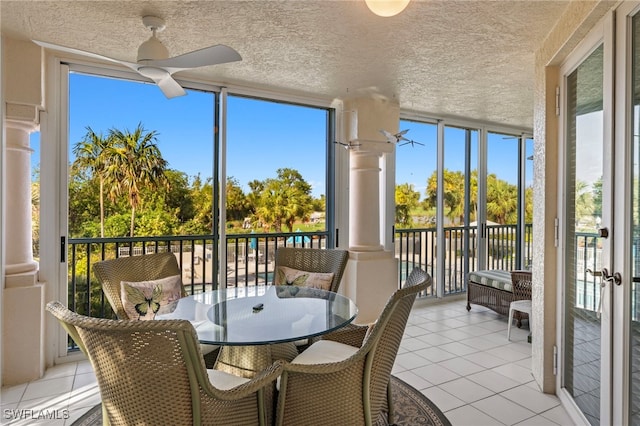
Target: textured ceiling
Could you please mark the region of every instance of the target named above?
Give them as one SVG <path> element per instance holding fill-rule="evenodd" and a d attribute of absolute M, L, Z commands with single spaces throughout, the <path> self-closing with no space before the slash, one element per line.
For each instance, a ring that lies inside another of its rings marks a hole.
<path fill-rule="evenodd" d="M 413 0 L 401 15 L 389 18 L 377 17 L 368 10 L 363 0 L 345 1 L 312 0 L 258 1 L 9 1 L 1 0 L 0 5 L 2 35 L 20 39 L 37 39 L 135 63 L 138 45 L 148 38 L 150 32 L 141 24 L 141 15 L 155 15 L 166 19 L 167 29 L 158 35 L 173 56 L 216 44 L 228 44 L 242 55 L 243 61 L 177 73 L 178 78 L 193 77 L 219 84 L 250 86 L 332 99 L 374 95 L 397 100 L 402 108 L 435 116 L 468 118 L 514 126 L 532 127 L 534 70 L 534 52 L 566 7 L 569 0 L 553 1 Z"/>

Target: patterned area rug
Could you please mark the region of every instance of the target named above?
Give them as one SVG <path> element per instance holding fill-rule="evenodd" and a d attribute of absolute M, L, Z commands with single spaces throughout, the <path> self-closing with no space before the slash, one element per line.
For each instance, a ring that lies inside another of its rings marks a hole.
<path fill-rule="evenodd" d="M 427 398 L 417 390 L 401 380 L 392 376 L 392 396 L 394 401 L 395 415 L 395 425 L 400 426 L 413 426 L 417 425 L 426 426 L 451 426 L 451 424 L 442 412 Z M 101 406 L 97 405 L 91 409 L 79 419 L 73 423 L 73 426 L 102 426 L 102 421 Z M 378 418 L 376 422 L 376 426 L 388 426 L 386 413 L 382 413 Z"/>

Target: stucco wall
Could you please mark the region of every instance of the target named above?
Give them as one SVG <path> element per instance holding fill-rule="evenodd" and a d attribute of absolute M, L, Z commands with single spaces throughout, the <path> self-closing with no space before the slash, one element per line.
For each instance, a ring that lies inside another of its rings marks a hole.
<path fill-rule="evenodd" d="M 558 261 L 558 254 L 555 245 L 555 219 L 560 218 L 559 189 L 559 118 L 556 114 L 556 88 L 560 83 L 560 66 L 577 45 L 602 17 L 616 6 L 619 2 L 601 1 L 573 1 L 568 6 L 562 17 L 536 53 L 536 59 L 534 105 L 534 167 L 533 272 L 533 321 L 536 325 L 533 336 L 532 371 L 536 381 L 544 392 L 556 393 L 556 378 L 553 373 L 553 352 L 561 333 L 558 324 L 558 297 L 560 286 L 558 269 L 563 266 Z"/>

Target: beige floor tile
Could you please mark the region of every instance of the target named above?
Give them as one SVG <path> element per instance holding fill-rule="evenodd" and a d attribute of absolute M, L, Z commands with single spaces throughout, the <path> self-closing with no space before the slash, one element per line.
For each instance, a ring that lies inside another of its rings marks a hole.
<path fill-rule="evenodd" d="M 513 388 L 521 384 L 498 373 L 488 370 L 484 370 L 484 371 L 467 376 L 467 378 L 497 393 Z"/>
<path fill-rule="evenodd" d="M 549 410 L 560 405 L 559 399 L 554 395 L 548 395 L 530 387 L 525 385 L 522 385 L 503 392 L 500 395 L 520 405 L 521 405 L 538 414 Z"/>
<path fill-rule="evenodd" d="M 531 411 L 499 395 L 493 395 L 493 396 L 474 402 L 471 405 L 476 408 L 493 417 L 505 424 L 512 425 L 532 417 L 536 414 Z"/>
<path fill-rule="evenodd" d="M 460 376 L 452 371 L 445 368 L 437 364 L 433 364 L 428 366 L 415 369 L 413 372 L 418 375 L 422 377 L 426 380 L 434 384 L 434 385 L 438 385 L 459 378 Z"/>
<path fill-rule="evenodd" d="M 461 378 L 444 383 L 437 386 L 467 403 L 471 403 L 495 395 L 494 392 L 468 379 L 461 377 Z"/>
<path fill-rule="evenodd" d="M 535 380 L 531 372 L 531 369 L 520 366 L 514 363 L 508 363 L 491 369 L 491 370 L 522 384 Z"/>
<path fill-rule="evenodd" d="M 21 384 L 19 385 L 3 387 L 0 394 L 0 400 L 4 406 L 4 404 L 12 403 L 20 401 L 27 387 L 27 384 Z"/>
<path fill-rule="evenodd" d="M 505 424 L 486 414 L 480 410 L 470 405 L 464 405 L 464 406 L 448 411 L 445 414 L 453 426 L 500 426 Z"/>
<path fill-rule="evenodd" d="M 443 413 L 456 408 L 466 405 L 466 403 L 460 399 L 453 395 L 445 391 L 438 386 L 434 386 L 429 388 L 421 390 L 421 393 L 431 400 Z"/>
<path fill-rule="evenodd" d="M 62 393 L 71 391 L 73 386 L 74 376 L 68 376 L 31 382 L 28 384 L 22 399 L 27 400 L 35 399 L 40 397 L 58 395 Z"/>
<path fill-rule="evenodd" d="M 458 357 L 454 358 L 437 363 L 461 376 L 464 376 L 476 373 L 484 370 L 484 368 L 464 358 Z"/>

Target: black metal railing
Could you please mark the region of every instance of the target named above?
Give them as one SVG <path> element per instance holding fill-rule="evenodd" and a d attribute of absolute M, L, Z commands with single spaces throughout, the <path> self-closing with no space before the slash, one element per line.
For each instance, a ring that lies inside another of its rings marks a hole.
<path fill-rule="evenodd" d="M 169 251 L 176 254 L 187 293 L 193 294 L 216 289 L 220 286 L 220 277 L 226 278 L 226 287 L 242 287 L 266 284 L 273 280 L 275 249 L 282 246 L 317 248 L 326 248 L 328 232 L 296 232 L 290 233 L 227 234 L 223 253 L 219 253 L 213 235 L 116 238 L 90 238 L 68 239 L 69 287 L 69 307 L 74 311 L 94 317 L 111 318 L 114 314 L 93 274 L 92 265 L 98 261 L 117 257 Z M 436 295 L 438 279 L 444 279 L 444 296 L 466 292 L 466 273 L 478 269 L 476 227 L 445 227 L 444 272 L 438 273 L 436 228 L 395 230 L 395 255 L 399 262 L 398 286 L 402 285 L 414 267 L 420 267 L 432 276 L 434 283 L 422 296 L 431 297 Z M 601 247 L 597 234 L 577 232 L 575 241 L 576 247 L 575 271 L 576 277 L 575 306 L 594 312 L 597 308 L 600 296 L 598 279 L 587 273 L 587 269 L 601 270 Z M 528 223 L 525 227 L 525 243 L 521 249 L 521 266 L 516 265 L 515 225 L 499 225 L 487 226 L 487 251 L 489 268 L 510 270 L 520 267 L 529 268 L 532 260 L 532 225 Z M 226 271 L 220 274 L 219 267 L 225 264 Z M 70 340 L 70 349 L 76 345 Z M 227 262 L 217 262 L 218 257 Z"/>
<path fill-rule="evenodd" d="M 99 261 L 123 256 L 138 255 L 169 251 L 175 254 L 182 273 L 182 277 L 187 293 L 193 294 L 216 289 L 220 286 L 219 276 L 226 278 L 226 286 L 238 287 L 259 285 L 271 282 L 273 275 L 273 264 L 276 247 L 284 246 L 293 247 L 326 248 L 327 232 L 316 232 L 228 234 L 224 247 L 225 253 L 219 254 L 213 235 L 104 238 L 80 238 L 68 240 L 69 294 L 69 306 L 71 310 L 88 316 L 109 318 L 115 316 L 103 293 L 100 285 L 93 274 L 92 265 Z M 221 262 L 215 260 L 219 258 L 226 259 L 225 271 L 220 273 Z"/>
<path fill-rule="evenodd" d="M 118 257 L 168 251 L 176 254 L 187 292 L 191 294 L 217 289 L 221 280 L 226 280 L 226 287 L 245 287 L 270 283 L 273 278 L 274 256 L 277 247 L 284 246 L 326 248 L 328 232 L 316 232 L 228 234 L 221 254 L 213 235 L 104 238 L 90 238 L 68 239 L 69 276 L 69 305 L 72 310 L 86 315 L 100 317 L 112 317 L 113 313 L 92 271 L 92 265 L 97 261 Z M 466 292 L 466 274 L 477 269 L 476 246 L 477 242 L 476 227 L 446 227 L 445 231 L 444 270 L 439 272 L 437 261 L 436 228 L 397 230 L 395 234 L 396 256 L 399 262 L 398 287 L 402 284 L 414 267 L 421 267 L 433 277 L 434 283 L 423 296 L 436 296 L 438 280 L 444 279 L 444 295 L 456 294 Z M 516 225 L 487 225 L 487 248 L 489 269 L 516 269 Z M 531 264 L 531 224 L 527 224 L 525 228 L 526 242 L 521 255 L 524 268 Z"/>
<path fill-rule="evenodd" d="M 433 278 L 433 284 L 427 291 L 427 296 L 435 296 L 438 286 L 438 280 L 443 279 L 444 296 L 466 292 L 466 273 L 478 270 L 477 247 L 477 227 L 473 226 L 444 227 L 444 271 L 438 271 L 437 260 L 436 228 L 410 229 L 403 229 L 395 231 L 396 255 L 400 264 L 400 282 L 404 281 L 413 267 L 420 267 L 428 272 Z M 525 224 L 525 244 L 519 249 L 516 241 L 517 225 L 487 225 L 487 248 L 488 264 L 487 269 L 498 269 L 511 270 L 519 268 L 529 268 L 532 261 L 532 224 Z M 518 255 L 521 259 L 521 265 L 517 263 Z"/>
<path fill-rule="evenodd" d="M 588 272 L 588 270 L 595 271 L 602 271 L 602 255 L 601 238 L 596 233 L 583 233 L 577 232 L 575 238 L 575 250 L 576 254 L 575 265 L 575 307 L 595 312 L 599 306 L 600 298 L 600 278 Z"/>

